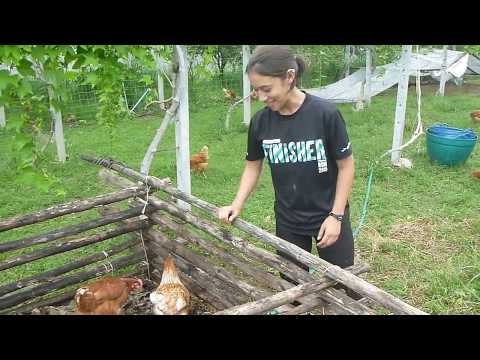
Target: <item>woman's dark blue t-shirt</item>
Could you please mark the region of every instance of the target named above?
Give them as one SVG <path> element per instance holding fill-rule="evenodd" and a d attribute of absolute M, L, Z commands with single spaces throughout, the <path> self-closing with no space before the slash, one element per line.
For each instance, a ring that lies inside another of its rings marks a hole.
<path fill-rule="evenodd" d="M 332 209 L 335 196 L 338 168 L 335 160 L 345 159 L 353 153 L 347 132 L 345 122 L 341 114 L 334 104 L 307 93 L 304 102 L 294 114 L 282 115 L 266 107 L 255 114 L 249 128 L 246 160 L 252 161 L 267 158 L 270 166 L 275 193 L 275 217 L 278 226 L 299 234 L 309 234 L 318 229 L 325 218 Z"/>

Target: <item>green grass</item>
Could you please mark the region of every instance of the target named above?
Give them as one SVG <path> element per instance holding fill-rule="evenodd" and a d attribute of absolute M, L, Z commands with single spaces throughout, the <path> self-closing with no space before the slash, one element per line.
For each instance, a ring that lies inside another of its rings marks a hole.
<path fill-rule="evenodd" d="M 388 158 L 379 161 L 375 170 L 373 186 L 365 225 L 356 241 L 356 257 L 371 265 L 371 270 L 363 278 L 427 312 L 438 314 L 480 314 L 480 263 L 479 246 L 480 220 L 480 182 L 469 175 L 472 171 L 480 168 L 480 159 L 478 145 L 465 164 L 452 168 L 433 165 L 426 154 L 425 137 L 421 138 L 401 154 L 413 161 L 413 170 L 401 170 L 390 166 Z M 66 195 L 58 195 L 54 188 L 47 194 L 17 184 L 12 170 L 9 166 L 11 133 L 0 132 L 0 179 L 2 186 L 0 197 L 0 217 L 5 218 L 38 210 L 56 204 L 97 195 L 114 190 L 97 179 L 98 168 L 79 159 L 79 154 L 86 153 L 111 157 L 135 169 L 139 169 L 143 156 L 161 121 L 158 117 L 147 117 L 121 122 L 111 131 L 96 125 L 91 125 L 65 129 L 67 151 L 70 157 L 66 164 L 60 164 L 54 160 L 54 145 L 50 146 L 48 155 L 42 166 L 59 180 L 58 187 L 65 189 Z M 203 145 L 209 145 L 210 159 L 207 177 L 192 174 L 192 194 L 218 206 L 230 204 L 235 195 L 243 168 L 247 134 L 241 123 L 241 106 L 231 117 L 232 129 L 227 132 L 222 127 L 227 106 L 214 102 L 210 107 L 207 103 L 192 106 L 190 116 L 190 153 L 198 152 Z M 364 199 L 369 164 L 391 147 L 396 98 L 394 90 L 374 98 L 370 110 L 362 112 L 354 112 L 351 105 L 340 105 L 352 141 L 356 165 L 355 183 L 350 201 L 353 227 L 357 226 Z M 459 127 L 473 127 L 468 113 L 479 107 L 478 96 L 463 94 L 438 98 L 426 92 L 422 100 L 422 117 L 425 128 L 437 122 Z M 265 165 L 265 170 L 255 192 L 246 205 L 241 218 L 274 233 L 273 193 L 269 169 Z M 176 179 L 174 127 L 170 126 L 152 165 L 150 173 L 155 176 Z M 39 233 L 80 221 L 77 215 L 0 234 L 0 241 L 6 241 Z M 0 273 L 0 284 L 56 265 L 58 260 L 53 258 Z M 414 88 L 411 88 L 407 109 L 407 121 L 404 139 L 408 139 L 416 127 L 416 106 Z M 78 256 L 95 250 L 82 249 L 68 256 Z M 82 220 L 96 216 L 95 211 L 82 215 Z M 262 104 L 255 103 L 255 110 L 260 108 Z M 0 254 L 0 261 L 8 257 Z"/>

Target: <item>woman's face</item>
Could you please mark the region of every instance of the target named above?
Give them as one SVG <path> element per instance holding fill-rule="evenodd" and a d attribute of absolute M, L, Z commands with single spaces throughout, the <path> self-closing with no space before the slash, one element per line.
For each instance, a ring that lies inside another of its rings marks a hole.
<path fill-rule="evenodd" d="M 290 88 L 294 78 L 293 73 L 288 73 L 286 78 L 283 79 L 278 77 L 260 75 L 252 70 L 248 75 L 250 82 L 260 101 L 264 102 L 268 107 L 274 111 L 281 111 L 287 103 L 291 93 Z"/>

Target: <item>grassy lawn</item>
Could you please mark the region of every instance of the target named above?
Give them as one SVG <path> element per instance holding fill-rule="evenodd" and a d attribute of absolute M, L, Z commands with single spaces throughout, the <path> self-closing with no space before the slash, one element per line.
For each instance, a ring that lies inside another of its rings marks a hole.
<path fill-rule="evenodd" d="M 371 265 L 371 271 L 361 277 L 427 312 L 438 314 L 480 314 L 480 216 L 480 182 L 469 175 L 472 171 L 480 168 L 480 151 L 477 146 L 466 164 L 453 168 L 432 165 L 426 153 L 424 136 L 401 154 L 414 162 L 411 170 L 402 170 L 391 167 L 388 158 L 379 161 L 376 167 L 366 222 L 356 241 L 356 257 Z M 70 157 L 66 164 L 60 164 L 54 160 L 54 144 L 49 147 L 47 157 L 42 165 L 59 181 L 57 187 L 45 194 L 15 183 L 15 174 L 9 165 L 11 156 L 10 143 L 12 133 L 0 131 L 0 181 L 2 185 L 0 196 L 0 218 L 7 218 L 76 199 L 86 198 L 115 190 L 106 186 L 97 178 L 98 168 L 79 159 L 80 154 L 85 153 L 111 157 L 135 169 L 139 169 L 144 153 L 161 121 L 159 117 L 142 117 L 120 123 L 111 131 L 96 125 L 84 125 L 65 129 L 67 152 Z M 190 122 L 190 153 L 198 152 L 203 145 L 209 145 L 210 163 L 206 176 L 192 175 L 192 194 L 218 206 L 229 204 L 235 195 L 243 168 L 247 133 L 241 122 L 241 106 L 231 117 L 232 128 L 227 132 L 222 128 L 227 105 L 191 105 Z M 351 105 L 339 105 L 346 120 L 356 162 L 356 176 L 351 202 L 353 228 L 357 226 L 364 199 L 369 164 L 391 147 L 396 98 L 394 90 L 374 98 L 370 109 L 363 112 L 354 112 Z M 469 117 L 470 112 L 480 107 L 478 95 L 456 93 L 450 96 L 447 88 L 447 97 L 439 98 L 426 90 L 422 100 L 422 117 L 425 128 L 437 122 L 465 128 L 474 126 Z M 269 231 L 274 232 L 273 193 L 268 165 L 265 169 L 256 191 L 246 205 L 242 218 Z M 150 173 L 155 176 L 176 178 L 174 127 L 170 126 L 153 163 Z M 0 241 L 6 241 L 40 233 L 73 222 L 78 224 L 78 217 L 71 217 L 0 234 Z M 55 266 L 53 259 L 0 272 L 0 284 Z M 410 88 L 404 139 L 411 137 L 416 125 L 415 89 Z M 73 257 L 88 250 L 80 249 L 68 256 Z M 81 218 L 85 220 L 98 215 L 87 213 Z M 0 255 L 0 261 L 12 255 Z M 261 104 L 255 103 L 254 110 L 261 108 Z"/>

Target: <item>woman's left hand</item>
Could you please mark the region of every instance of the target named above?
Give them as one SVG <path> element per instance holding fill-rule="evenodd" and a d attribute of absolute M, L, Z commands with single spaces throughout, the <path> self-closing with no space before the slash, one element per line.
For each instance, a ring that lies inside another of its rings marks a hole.
<path fill-rule="evenodd" d="M 335 243 L 338 239 L 340 234 L 341 228 L 341 222 L 329 215 L 324 221 L 321 226 L 317 237 L 318 243 L 317 241 L 317 246 L 321 248 L 325 248 Z"/>

